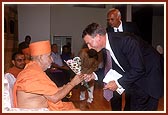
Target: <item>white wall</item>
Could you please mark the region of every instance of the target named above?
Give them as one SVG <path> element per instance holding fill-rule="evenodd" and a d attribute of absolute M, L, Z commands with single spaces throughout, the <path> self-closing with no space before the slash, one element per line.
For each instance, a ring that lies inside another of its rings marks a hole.
<path fill-rule="evenodd" d="M 45 4 L 39 4 L 41 5 L 33 4 L 22 4 L 18 5 L 18 29 L 19 35 L 18 33 L 19 38 L 19 42 L 23 42 L 26 35 L 30 35 L 32 38 L 32 42 L 42 40 L 46 40 L 51 38 L 55 35 L 60 36 L 72 36 L 72 51 L 77 55 L 83 43 L 83 39 L 81 38 L 83 29 L 89 24 L 93 22 L 96 22 L 102 25 L 102 26 L 106 27 L 106 14 L 109 9 L 110 8 L 115 7 L 115 4 L 106 4 L 106 8 L 77 7 L 73 7 L 73 5 L 71 4 L 51 4 L 53 5 Z M 156 22 L 163 21 L 158 17 L 154 17 L 153 24 L 153 36 L 152 34 L 153 39 L 152 44 L 155 48 L 155 45 L 159 43 L 162 45 L 163 43 L 163 36 L 159 36 L 159 35 L 163 35 L 163 33 L 157 33 L 162 31 L 157 30 L 162 27 L 163 29 L 163 25 L 158 25 L 158 23 Z"/>
<path fill-rule="evenodd" d="M 89 24 L 93 22 L 96 22 L 106 27 L 106 11 L 108 10 L 101 8 L 97 8 L 75 7 L 71 7 L 67 5 L 66 7 L 61 5 L 52 5 L 51 8 L 51 35 L 58 35 L 72 36 L 72 47 L 73 53 L 74 51 L 76 56 L 83 43 L 82 34 L 83 29 Z"/>
<path fill-rule="evenodd" d="M 34 5 L 28 4 L 30 5 L 19 4 L 21 5 L 18 5 L 18 32 L 19 42 L 23 42 L 26 35 L 30 35 L 32 37 L 32 41 L 31 42 L 42 40 L 50 39 L 50 5 Z"/>
<path fill-rule="evenodd" d="M 59 35 L 72 36 L 72 51 L 77 55 L 79 50 L 81 47 L 83 43 L 83 39 L 81 38 L 83 29 L 89 24 L 93 22 L 96 22 L 100 24 L 105 27 L 106 27 L 106 13 L 109 8 L 95 8 L 77 7 L 73 7 L 69 4 L 65 5 L 56 4 L 56 5 L 45 5 L 46 4 L 40 5 L 39 5 L 22 4 L 18 5 L 18 15 L 19 41 L 20 42 L 24 41 L 24 37 L 29 34 L 32 38 L 31 42 L 40 40 L 44 40 L 52 38 L 53 35 Z"/>

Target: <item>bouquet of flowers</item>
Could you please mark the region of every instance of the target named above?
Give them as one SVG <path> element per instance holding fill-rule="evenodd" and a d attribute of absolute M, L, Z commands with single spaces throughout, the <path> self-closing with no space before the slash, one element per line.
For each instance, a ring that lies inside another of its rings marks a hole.
<path fill-rule="evenodd" d="M 81 61 L 80 57 L 75 57 L 72 59 L 70 59 L 66 61 L 64 59 L 64 61 L 71 69 L 75 74 L 80 74 L 81 72 L 82 67 L 81 66 Z M 84 79 L 81 84 L 82 85 L 83 85 L 88 89 L 86 90 L 90 91 L 89 89 L 89 85 L 88 84 Z"/>

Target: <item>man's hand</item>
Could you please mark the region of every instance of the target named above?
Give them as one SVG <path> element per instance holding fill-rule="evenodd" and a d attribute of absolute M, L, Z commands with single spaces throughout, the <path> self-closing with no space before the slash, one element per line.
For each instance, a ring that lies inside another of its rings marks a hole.
<path fill-rule="evenodd" d="M 111 81 L 105 85 L 106 86 L 102 89 L 109 89 L 113 91 L 116 91 L 118 87 L 114 80 L 112 81 Z"/>
<path fill-rule="evenodd" d="M 84 80 L 87 82 L 92 81 L 90 80 L 95 79 L 95 75 L 93 73 L 91 74 L 84 74 L 85 76 L 84 75 Z"/>

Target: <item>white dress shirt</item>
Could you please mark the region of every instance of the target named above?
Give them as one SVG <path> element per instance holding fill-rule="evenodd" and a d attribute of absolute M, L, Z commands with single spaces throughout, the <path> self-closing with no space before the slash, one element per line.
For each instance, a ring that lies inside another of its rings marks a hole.
<path fill-rule="evenodd" d="M 118 29 L 120 33 L 121 32 L 123 32 L 122 20 L 118 28 L 116 28 L 115 26 L 114 28 L 114 32 L 119 32 L 116 30 Z"/>
<path fill-rule="evenodd" d="M 122 77 L 123 76 L 116 71 L 112 69 L 109 70 L 109 75 L 108 72 L 103 80 L 103 82 L 109 83 L 107 82 L 114 80 L 118 87 L 116 91 L 121 95 L 124 91 L 125 89 L 118 83 L 118 79 Z M 106 33 L 106 47 L 105 48 L 110 51 L 110 54 L 116 64 L 124 71 L 124 70 L 120 65 L 111 48 L 109 43 L 108 36 Z M 97 75 L 93 72 L 93 73 L 95 76 L 95 80 L 99 80 L 98 79 Z"/>

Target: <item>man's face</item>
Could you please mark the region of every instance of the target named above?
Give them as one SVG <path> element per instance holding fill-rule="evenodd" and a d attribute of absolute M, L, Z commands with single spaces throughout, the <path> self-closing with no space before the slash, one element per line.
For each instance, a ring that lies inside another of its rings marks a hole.
<path fill-rule="evenodd" d="M 15 61 L 14 59 L 12 62 L 14 65 L 16 67 L 20 69 L 24 69 L 25 65 L 26 65 L 25 60 L 25 56 L 21 54 L 17 54 L 19 55 L 16 55 Z"/>
<path fill-rule="evenodd" d="M 67 47 L 63 48 L 63 52 L 65 53 L 69 53 L 67 52 L 69 51 Z"/>
<path fill-rule="evenodd" d="M 27 37 L 25 40 L 26 43 L 29 44 L 30 44 L 31 38 Z"/>
<path fill-rule="evenodd" d="M 42 66 L 42 67 L 44 71 L 48 69 L 46 68 L 50 68 L 51 64 L 53 61 L 52 57 L 51 57 L 50 53 L 46 54 L 45 54 L 41 56 L 42 62 L 41 60 L 42 64 L 41 62 Z"/>
<path fill-rule="evenodd" d="M 109 13 L 107 17 L 107 21 L 108 25 L 112 26 L 110 27 L 114 27 L 118 28 L 120 24 L 120 20 L 121 18 L 122 17 L 118 16 L 117 12 L 112 12 L 110 13 Z"/>
<path fill-rule="evenodd" d="M 90 36 L 91 35 L 86 35 L 84 38 L 84 40 L 87 45 L 89 49 L 95 49 L 98 53 L 101 49 L 101 39 L 99 37 L 101 36 L 98 35 L 94 37 Z"/>
<path fill-rule="evenodd" d="M 57 45 L 53 45 L 52 48 L 52 52 L 57 53 L 58 53 L 58 46 Z"/>

